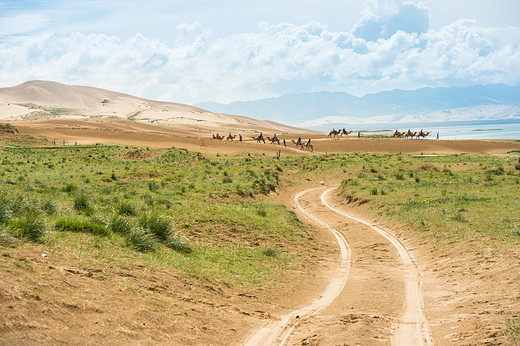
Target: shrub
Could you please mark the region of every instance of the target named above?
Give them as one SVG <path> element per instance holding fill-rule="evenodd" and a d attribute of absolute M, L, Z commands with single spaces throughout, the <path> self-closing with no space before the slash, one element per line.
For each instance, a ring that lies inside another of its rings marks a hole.
<path fill-rule="evenodd" d="M 395 176 L 396 179 L 399 180 L 405 180 L 405 178 L 403 174 L 401 173 L 396 173 Z"/>
<path fill-rule="evenodd" d="M 263 255 L 270 257 L 276 257 L 278 253 L 276 249 L 271 248 L 267 248 L 262 251 Z"/>
<path fill-rule="evenodd" d="M 11 221 L 9 224 L 9 228 L 16 232 L 17 237 L 23 237 L 36 242 L 40 242 L 44 235 L 47 227 L 42 218 L 37 213 L 33 212 L 28 212 L 16 220 Z"/>
<path fill-rule="evenodd" d="M 167 219 L 160 216 L 156 213 L 152 213 L 143 216 L 140 220 L 140 226 L 144 229 L 149 231 L 157 237 L 160 241 L 166 241 L 171 234 L 171 224 Z"/>
<path fill-rule="evenodd" d="M 139 227 L 132 230 L 127 238 L 127 244 L 131 246 L 137 250 L 141 252 L 149 252 L 155 250 L 156 242 L 154 235 Z"/>
<path fill-rule="evenodd" d="M 133 226 L 132 222 L 126 217 L 121 215 L 115 214 L 110 220 L 108 226 L 111 230 L 117 233 L 125 235 L 129 235 L 132 230 Z"/>
<path fill-rule="evenodd" d="M 165 242 L 168 247 L 178 252 L 185 253 L 190 253 L 193 251 L 187 240 L 179 236 L 169 236 L 167 240 Z"/>
<path fill-rule="evenodd" d="M 83 193 L 81 193 L 74 198 L 74 209 L 78 211 L 87 211 L 90 207 L 89 201 L 87 196 Z"/>
<path fill-rule="evenodd" d="M 261 207 L 257 209 L 257 213 L 259 216 L 266 217 L 267 215 L 267 210 L 266 212 L 265 208 Z"/>
<path fill-rule="evenodd" d="M 15 237 L 11 234 L 3 230 L 0 230 L 0 246 L 11 246 L 15 245 L 17 241 Z"/>
<path fill-rule="evenodd" d="M 57 210 L 57 208 L 55 204 L 52 200 L 48 200 L 44 202 L 42 206 L 42 210 L 46 212 L 48 215 L 52 215 L 56 214 Z"/>
<path fill-rule="evenodd" d="M 71 192 L 77 190 L 77 188 L 74 184 L 70 183 L 68 184 L 64 187 L 63 188 L 62 190 L 65 192 Z"/>
<path fill-rule="evenodd" d="M 160 184 L 158 182 L 154 181 L 149 181 L 148 183 L 148 187 L 151 192 L 156 191 L 160 188 Z"/>
<path fill-rule="evenodd" d="M 116 213 L 120 215 L 133 216 L 137 214 L 136 207 L 132 204 L 126 201 L 122 201 L 124 202 L 120 202 L 116 207 Z"/>

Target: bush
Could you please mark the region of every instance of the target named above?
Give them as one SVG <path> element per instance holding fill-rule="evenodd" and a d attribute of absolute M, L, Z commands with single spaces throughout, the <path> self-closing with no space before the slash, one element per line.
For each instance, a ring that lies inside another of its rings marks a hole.
<path fill-rule="evenodd" d="M 266 217 L 267 215 L 267 210 L 266 212 L 265 208 L 261 207 L 257 209 L 257 213 L 259 216 Z"/>
<path fill-rule="evenodd" d="M 108 226 L 112 231 L 116 233 L 125 235 L 129 235 L 132 230 L 133 226 L 132 222 L 126 217 L 121 215 L 115 214 L 110 220 Z"/>
<path fill-rule="evenodd" d="M 153 192 L 158 190 L 160 188 L 160 184 L 158 182 L 154 181 L 150 181 L 149 180 L 148 185 L 149 190 Z"/>
<path fill-rule="evenodd" d="M 127 244 L 131 246 L 137 250 L 141 252 L 149 252 L 155 250 L 156 243 L 154 235 L 141 228 L 137 228 L 132 230 L 129 235 L 127 239 Z"/>
<path fill-rule="evenodd" d="M 177 236 L 170 236 L 165 242 L 168 247 L 178 252 L 185 253 L 190 253 L 193 251 L 191 247 L 188 242 L 184 238 Z"/>
<path fill-rule="evenodd" d="M 87 211 L 90 207 L 88 197 L 83 193 L 81 193 L 74 198 L 74 209 L 78 211 Z"/>
<path fill-rule="evenodd" d="M 120 215 L 133 216 L 137 214 L 136 207 L 132 204 L 126 201 L 123 201 L 116 206 L 116 213 Z"/>
<path fill-rule="evenodd" d="M 405 180 L 405 178 L 403 174 L 401 173 L 396 173 L 395 176 L 396 179 L 399 180 Z"/>
<path fill-rule="evenodd" d="M 28 212 L 18 219 L 14 220 L 9 223 L 9 228 L 16 232 L 16 237 L 23 237 L 36 242 L 40 242 L 45 234 L 47 227 L 42 218 L 37 213 L 33 212 Z"/>
<path fill-rule="evenodd" d="M 62 190 L 65 192 L 71 192 L 77 190 L 77 188 L 74 184 L 70 183 L 66 185 Z"/>
<path fill-rule="evenodd" d="M 46 212 L 48 215 L 52 215 L 56 214 L 57 210 L 57 208 L 55 204 L 52 200 L 48 200 L 44 202 L 42 206 L 42 210 Z"/>
<path fill-rule="evenodd" d="M 170 237 L 171 233 L 171 225 L 169 221 L 165 218 L 161 217 L 156 213 L 152 213 L 143 216 L 140 220 L 140 226 L 144 229 L 149 231 L 157 237 L 160 241 L 166 241 Z"/>
<path fill-rule="evenodd" d="M 264 249 L 262 252 L 264 256 L 272 257 L 276 257 L 278 253 L 276 249 L 270 248 L 266 248 L 268 249 Z"/>

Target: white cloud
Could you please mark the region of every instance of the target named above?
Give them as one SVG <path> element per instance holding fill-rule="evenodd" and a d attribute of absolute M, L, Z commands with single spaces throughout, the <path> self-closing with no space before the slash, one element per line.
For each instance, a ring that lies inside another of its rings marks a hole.
<path fill-rule="evenodd" d="M 379 39 L 388 39 L 399 31 L 422 34 L 427 32 L 429 27 L 429 12 L 427 8 L 422 7 L 414 1 L 390 0 L 367 0 L 367 7 L 363 13 L 363 16 L 353 29 L 353 34 L 368 41 L 376 41 Z"/>
<path fill-rule="evenodd" d="M 265 22 L 259 23 L 257 31 L 217 38 L 212 35 L 212 31 L 197 22 L 182 24 L 171 30 L 172 45 L 138 34 L 124 40 L 114 35 L 73 33 L 60 35 L 24 36 L 7 36 L 0 40 L 0 83 L 4 86 L 14 85 L 32 79 L 46 79 L 67 83 L 96 86 L 150 98 L 189 103 L 211 100 L 226 102 L 275 96 L 284 93 L 311 91 L 343 91 L 360 94 L 398 88 L 409 89 L 427 86 L 461 86 L 496 83 L 520 84 L 520 27 L 484 28 L 477 21 L 460 20 L 438 30 L 426 32 L 419 19 L 427 17 L 427 11 L 414 2 L 391 0 L 372 1 L 360 23 L 350 32 L 337 32 L 314 20 L 301 26 L 288 23 L 271 25 Z M 358 27 L 375 23 L 380 36 L 377 40 L 366 40 L 355 33 Z M 404 24 L 394 25 L 399 18 L 405 18 Z"/>

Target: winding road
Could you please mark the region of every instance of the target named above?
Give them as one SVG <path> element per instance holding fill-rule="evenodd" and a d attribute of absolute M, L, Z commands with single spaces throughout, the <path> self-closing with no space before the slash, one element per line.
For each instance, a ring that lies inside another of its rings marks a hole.
<path fill-rule="evenodd" d="M 339 247 L 339 255 L 336 268 L 325 291 L 309 305 L 298 309 L 259 329 L 246 341 L 245 345 L 276 345 L 309 344 L 314 340 L 326 344 L 336 344 L 342 342 L 369 344 L 414 345 L 433 345 L 427 320 L 423 313 L 423 303 L 421 291 L 421 273 L 412 254 L 395 236 L 379 227 L 349 214 L 330 202 L 333 189 L 314 188 L 297 193 L 293 200 L 296 208 L 304 215 L 324 230 L 332 234 Z"/>

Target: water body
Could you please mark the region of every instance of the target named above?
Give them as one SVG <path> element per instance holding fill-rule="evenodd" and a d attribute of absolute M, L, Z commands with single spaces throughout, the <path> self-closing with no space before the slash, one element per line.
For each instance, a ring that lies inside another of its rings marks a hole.
<path fill-rule="evenodd" d="M 354 132 L 361 131 L 395 131 L 397 128 L 400 132 L 409 130 L 418 132 L 422 129 L 431 132 L 427 138 L 431 139 L 435 139 L 438 132 L 439 134 L 439 140 L 446 140 L 483 139 L 515 139 L 520 140 L 520 119 L 516 120 L 477 121 L 450 122 L 438 123 L 414 123 L 374 124 L 352 125 L 346 125 L 336 124 L 335 129 L 344 127 L 348 130 L 352 129 Z M 319 130 L 327 131 L 328 129 L 321 129 Z M 331 129 L 335 126 L 330 126 Z"/>

